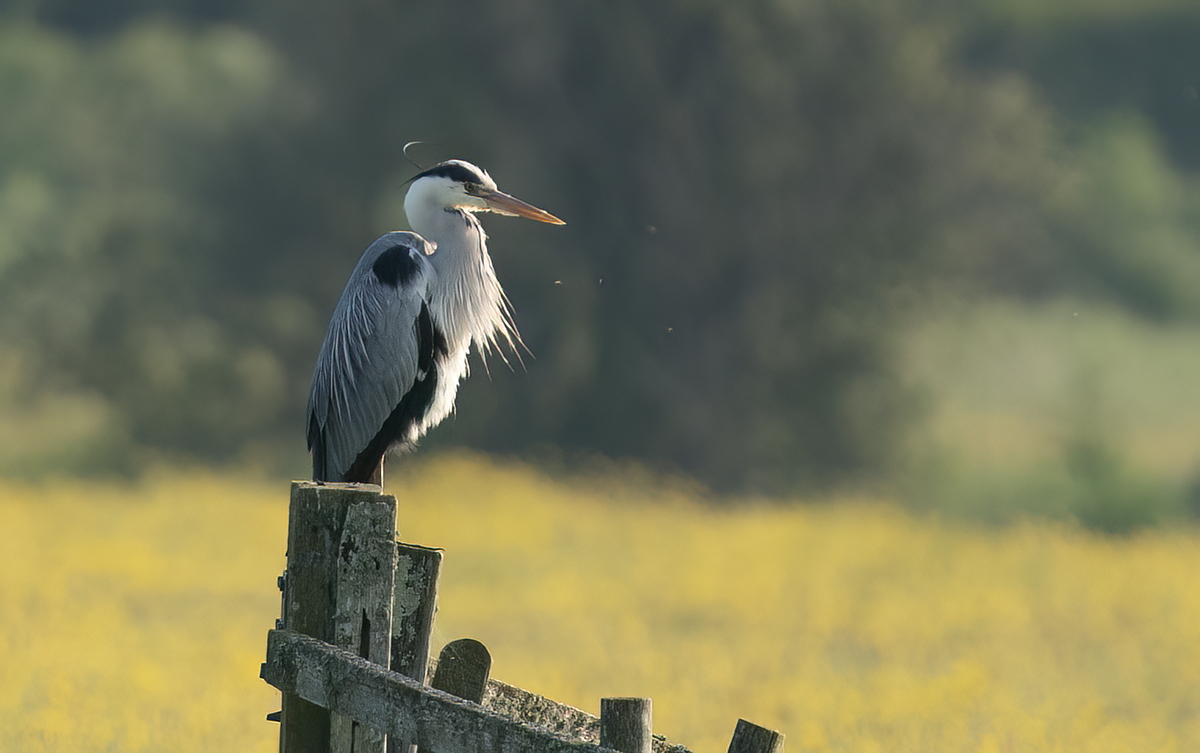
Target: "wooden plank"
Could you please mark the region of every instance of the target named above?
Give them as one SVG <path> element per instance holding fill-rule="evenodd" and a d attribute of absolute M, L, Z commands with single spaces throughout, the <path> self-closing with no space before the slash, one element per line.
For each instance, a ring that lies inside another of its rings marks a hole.
<path fill-rule="evenodd" d="M 652 753 L 652 702 L 650 698 L 625 698 L 601 698 L 600 744 L 605 747 L 616 749 L 624 753 Z"/>
<path fill-rule="evenodd" d="M 727 753 L 783 753 L 785 737 L 783 733 L 754 724 L 744 719 L 739 719 Z"/>
<path fill-rule="evenodd" d="M 396 568 L 395 528 L 396 506 L 393 498 L 381 495 L 374 500 L 362 500 L 352 503 L 348 508 L 337 552 L 337 578 L 335 582 L 334 644 L 386 668 L 390 660 L 393 591 Z M 330 753 L 383 753 L 386 743 L 382 734 L 347 717 L 335 714 L 331 718 Z"/>
<path fill-rule="evenodd" d="M 510 718 L 520 720 L 545 729 L 566 738 L 586 741 L 598 744 L 600 737 L 598 717 L 581 710 L 495 679 L 488 679 L 482 706 Z"/>
<path fill-rule="evenodd" d="M 359 656 L 385 667 L 389 666 L 394 582 L 396 571 L 396 554 L 394 540 L 396 509 L 394 497 L 379 495 L 375 501 L 360 501 L 349 507 L 338 549 L 336 588 L 336 603 L 334 607 L 334 644 L 357 652 Z"/>
<path fill-rule="evenodd" d="M 288 629 L 329 641 L 334 639 L 334 622 L 337 603 L 336 587 L 339 552 L 348 511 L 353 504 L 378 502 L 381 498 L 380 490 L 374 486 L 351 484 L 323 484 L 312 482 L 293 482 L 289 514 L 288 565 L 285 583 L 282 623 Z M 281 720 L 281 752 L 286 753 L 325 753 L 329 750 L 330 724 L 328 712 L 293 694 L 284 693 Z"/>
<path fill-rule="evenodd" d="M 397 566 L 391 641 L 391 669 L 422 683 L 426 682 L 433 624 L 436 613 L 440 570 L 443 554 L 442 550 L 422 546 L 396 542 Z M 401 743 L 393 738 L 388 738 L 387 753 L 417 753 L 416 746 Z"/>
<path fill-rule="evenodd" d="M 440 569 L 443 557 L 443 550 L 397 542 L 397 572 L 395 582 L 390 668 L 420 682 L 426 682 L 429 663 L 431 633 L 436 612 Z"/>
<path fill-rule="evenodd" d="M 268 635 L 267 661 L 264 667 L 264 680 L 286 693 L 294 693 L 309 702 L 365 722 L 380 725 L 380 731 L 439 753 L 525 753 L 536 750 L 540 753 L 617 753 L 593 743 L 572 741 L 488 710 L 479 705 L 418 683 L 412 679 L 383 668 L 335 646 L 289 630 L 271 630 Z"/>
<path fill-rule="evenodd" d="M 483 702 L 484 707 L 501 714 L 548 730 L 563 737 L 600 744 L 600 718 L 582 710 L 495 679 L 489 679 Z M 653 735 L 652 743 L 654 753 L 692 753 L 688 748 L 671 742 L 661 735 Z"/>

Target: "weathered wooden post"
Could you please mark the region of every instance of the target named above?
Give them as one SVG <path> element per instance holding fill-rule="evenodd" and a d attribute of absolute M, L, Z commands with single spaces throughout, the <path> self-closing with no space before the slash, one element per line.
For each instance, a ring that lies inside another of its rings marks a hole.
<path fill-rule="evenodd" d="M 391 669 L 421 682 L 425 682 L 428 669 L 432 628 L 437 609 L 437 594 L 443 550 L 397 542 L 397 560 L 391 645 Z"/>
<path fill-rule="evenodd" d="M 391 646 L 391 669 L 422 683 L 426 681 L 428 669 L 432 628 L 437 609 L 437 594 L 443 550 L 396 542 L 397 566 L 395 584 Z M 387 753 L 409 753 L 416 750 L 415 746 L 388 738 Z"/>
<path fill-rule="evenodd" d="M 430 687 L 449 693 L 457 697 L 478 704 L 482 704 L 489 679 L 491 660 L 490 652 L 480 641 L 468 638 L 451 641 L 440 652 L 434 675 L 430 682 Z M 429 753 L 426 749 L 416 748 L 417 753 Z"/>
<path fill-rule="evenodd" d="M 477 703 L 482 703 L 488 683 L 491 664 L 490 652 L 482 643 L 474 639 L 465 638 L 453 641 L 445 646 L 440 653 L 433 679 L 430 683 L 431 687 L 451 693 L 456 696 Z"/>
<path fill-rule="evenodd" d="M 441 753 L 689 753 L 688 749 L 653 735 L 650 698 L 603 698 L 599 717 L 489 678 L 491 655 L 480 642 L 466 638 L 448 644 L 441 654 L 431 687 L 425 685 L 442 550 L 396 543 L 396 501 L 372 485 L 295 482 L 292 487 L 286 572 L 281 577 L 282 617 L 268 634 L 267 657 L 260 676 L 283 692 L 283 710 L 267 718 L 281 722 L 280 753 L 384 753 L 411 753 L 417 746 Z M 784 735 L 739 719 L 728 753 L 782 753 Z"/>
<path fill-rule="evenodd" d="M 292 487 L 288 542 L 288 559 L 283 602 L 282 627 L 346 648 L 372 662 L 387 667 L 390 659 L 393 598 L 396 559 L 395 534 L 395 498 L 381 494 L 377 487 L 353 484 L 322 484 L 296 481 Z M 382 734 L 335 715 L 292 694 L 283 695 L 280 749 L 282 753 L 383 753 Z"/>
<path fill-rule="evenodd" d="M 615 749 L 623 753 L 651 753 L 653 740 L 652 731 L 652 702 L 650 698 L 601 698 L 600 732 L 600 745 L 605 748 Z"/>
<path fill-rule="evenodd" d="M 744 719 L 739 719 L 727 753 L 783 753 L 785 737 L 783 733 L 754 724 Z"/>

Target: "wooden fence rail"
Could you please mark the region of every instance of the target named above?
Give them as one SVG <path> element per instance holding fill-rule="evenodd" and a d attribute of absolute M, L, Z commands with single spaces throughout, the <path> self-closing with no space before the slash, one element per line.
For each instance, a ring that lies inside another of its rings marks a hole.
<path fill-rule="evenodd" d="M 268 636 L 267 657 L 261 677 L 283 692 L 283 711 L 268 718 L 281 722 L 280 753 L 651 753 L 691 753 L 652 732 L 650 698 L 602 698 L 600 718 L 489 677 L 491 658 L 485 646 L 471 639 L 456 640 L 444 648 L 428 686 L 430 645 L 442 551 L 396 542 L 396 500 L 372 485 L 294 482 L 289 517 L 288 568 L 278 582 L 283 593 L 282 616 Z M 739 719 L 729 753 L 782 753 L 784 735 Z"/>
<path fill-rule="evenodd" d="M 612 749 L 588 742 L 574 742 L 547 731 L 487 709 L 481 705 L 422 684 L 370 662 L 349 651 L 291 631 L 272 630 L 268 637 L 268 657 L 263 676 L 270 684 L 338 714 L 362 720 L 373 720 L 380 732 L 440 753 L 517 753 L 521 751 L 543 751 L 547 753 L 612 753 Z"/>

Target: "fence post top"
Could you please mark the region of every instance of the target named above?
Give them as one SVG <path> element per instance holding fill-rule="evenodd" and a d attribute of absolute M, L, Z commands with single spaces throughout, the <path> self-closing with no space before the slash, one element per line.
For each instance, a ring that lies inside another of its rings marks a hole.
<path fill-rule="evenodd" d="M 381 494 L 383 489 L 379 485 L 363 483 L 333 482 L 325 482 L 305 480 L 293 480 L 290 485 L 293 493 L 300 489 L 335 490 L 341 490 L 353 492 Z"/>

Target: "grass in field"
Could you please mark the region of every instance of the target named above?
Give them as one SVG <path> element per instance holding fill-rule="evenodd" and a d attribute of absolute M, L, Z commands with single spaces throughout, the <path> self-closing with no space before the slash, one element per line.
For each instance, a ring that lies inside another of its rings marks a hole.
<path fill-rule="evenodd" d="M 556 482 L 520 466 L 501 466 L 473 457 L 446 456 L 414 462 L 392 474 L 405 540 L 447 548 L 435 646 L 464 635 L 482 639 L 494 653 L 493 675 L 596 713 L 600 696 L 653 696 L 656 730 L 700 751 L 722 751 L 739 715 L 787 732 L 789 751 L 1180 751 L 1200 748 L 1200 535 L 1180 529 L 1109 539 L 1048 522 L 982 530 L 920 518 L 881 504 L 715 506 L 697 501 L 690 491 L 624 468 Z M 162 475 L 134 486 L 0 483 L 6 545 L 0 568 L 0 750 L 274 751 L 276 728 L 262 717 L 277 706 L 276 693 L 256 678 L 266 633 L 279 610 L 275 579 L 283 564 L 288 485 L 195 474 Z"/>
<path fill-rule="evenodd" d="M 193 474 L 157 477 L 137 486 L 48 481 L 41 485 L 0 482 L 0 517 L 5 523 L 0 566 L 0 751 L 231 751 L 268 749 L 265 716 L 276 702 L 257 677 L 265 631 L 271 624 L 273 572 L 282 569 L 287 507 L 280 486 Z"/>

